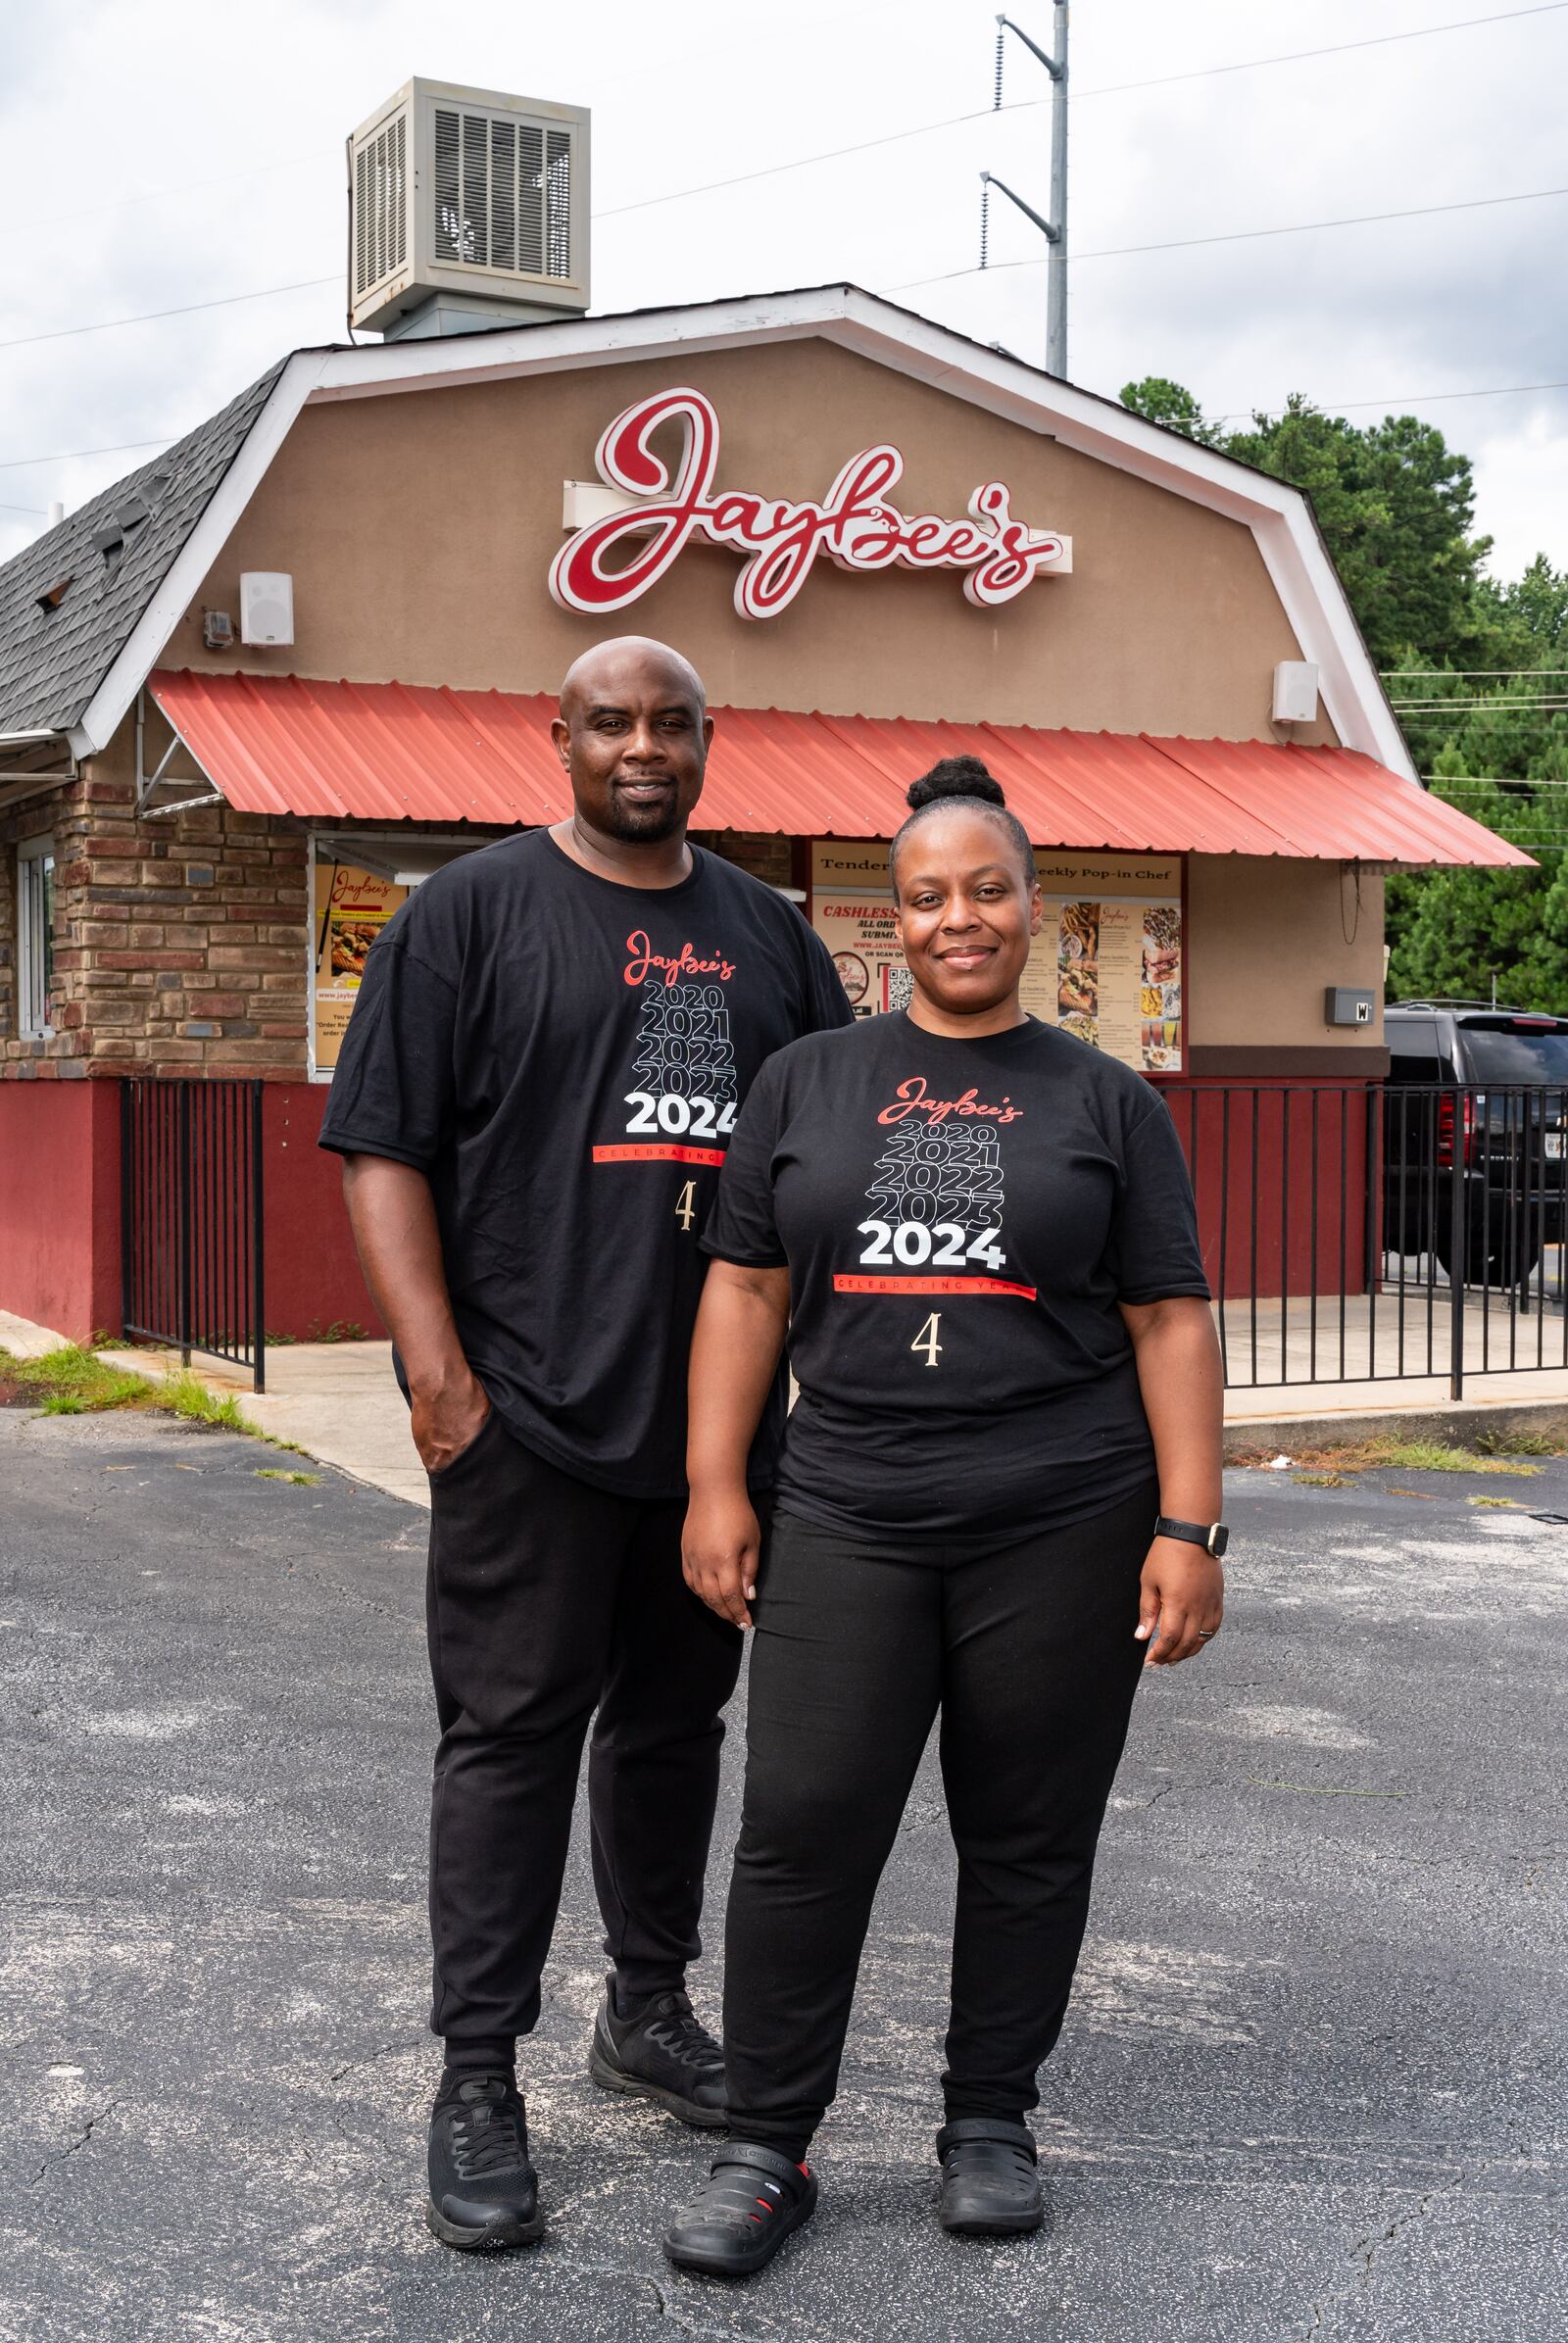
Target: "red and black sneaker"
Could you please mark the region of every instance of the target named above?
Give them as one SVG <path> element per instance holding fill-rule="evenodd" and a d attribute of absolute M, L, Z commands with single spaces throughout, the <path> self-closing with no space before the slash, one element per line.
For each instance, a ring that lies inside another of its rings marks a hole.
<path fill-rule="evenodd" d="M 809 2220 L 817 2201 L 817 2182 L 809 2172 L 786 2157 L 760 2145 L 736 2141 L 714 2156 L 709 2177 L 673 2219 L 662 2240 L 666 2257 L 677 2266 L 714 2275 L 736 2277 L 754 2274 L 768 2264 L 788 2236 Z"/>

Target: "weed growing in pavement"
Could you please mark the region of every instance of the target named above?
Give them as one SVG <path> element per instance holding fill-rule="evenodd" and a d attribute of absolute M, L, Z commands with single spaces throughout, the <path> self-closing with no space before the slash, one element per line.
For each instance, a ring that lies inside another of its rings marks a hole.
<path fill-rule="evenodd" d="M 1560 1436 L 1525 1430 L 1511 1431 L 1484 1431 L 1477 1435 L 1474 1444 L 1479 1453 L 1490 1456 L 1507 1455 L 1551 1456 L 1562 1454 L 1568 1442 Z"/>
<path fill-rule="evenodd" d="M 1519 1509 L 1519 1501 L 1497 1496 L 1471 1493 L 1467 1502 L 1476 1507 L 1497 1509 Z"/>
<path fill-rule="evenodd" d="M 319 1486 L 322 1479 L 321 1475 L 306 1471 L 277 1468 L 255 1468 L 255 1477 L 301 1486 Z"/>
<path fill-rule="evenodd" d="M 1539 1464 L 1516 1461 L 1511 1454 L 1487 1453 L 1436 1440 L 1406 1440 L 1375 1436 L 1357 1442 L 1346 1442 L 1304 1450 L 1292 1461 L 1301 1469 L 1293 1476 L 1300 1482 L 1308 1475 L 1340 1477 L 1381 1470 L 1422 1471 L 1529 1477 L 1542 1470 Z M 1232 1457 L 1232 1463 L 1266 1469 L 1269 1460 L 1262 1450 Z M 1312 1486 L 1338 1486 L 1337 1480 L 1321 1478 L 1307 1482 Z M 1531 1447 L 1529 1454 L 1557 1453 L 1555 1448 L 1542 1450 Z M 1513 1441 L 1522 1436 L 1507 1436 L 1511 1451 Z"/>
<path fill-rule="evenodd" d="M 1351 1478 L 1345 1474 L 1334 1472 L 1315 1473 L 1299 1472 L 1293 1475 L 1293 1479 L 1298 1485 L 1318 1488 L 1340 1488 L 1353 1486 Z"/>
<path fill-rule="evenodd" d="M 252 1434 L 257 1430 L 244 1416 L 232 1394 L 219 1398 L 209 1391 L 196 1376 L 188 1371 L 166 1377 L 158 1389 L 157 1403 L 186 1421 L 218 1429 Z"/>

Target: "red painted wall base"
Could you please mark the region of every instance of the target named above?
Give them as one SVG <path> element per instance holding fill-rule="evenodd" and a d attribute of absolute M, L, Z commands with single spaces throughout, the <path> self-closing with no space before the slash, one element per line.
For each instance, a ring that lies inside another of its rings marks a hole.
<path fill-rule="evenodd" d="M 0 1082 L 0 1307 L 79 1342 L 120 1330 L 120 1095 L 117 1083 L 48 1079 Z"/>
<path fill-rule="evenodd" d="M 121 1333 L 121 1090 L 118 1081 L 0 1081 L 0 1307 L 78 1342 Z M 328 1090 L 304 1084 L 267 1086 L 263 1110 L 267 1332 L 298 1341 L 385 1335 L 360 1271 L 341 1193 L 340 1163 L 316 1146 Z"/>

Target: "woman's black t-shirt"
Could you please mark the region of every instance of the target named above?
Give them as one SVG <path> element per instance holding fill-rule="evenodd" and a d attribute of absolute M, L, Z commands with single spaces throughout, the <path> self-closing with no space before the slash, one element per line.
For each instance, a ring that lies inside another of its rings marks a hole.
<path fill-rule="evenodd" d="M 703 1245 L 722 1260 L 791 1269 L 790 1359 L 800 1387 L 776 1485 L 780 1507 L 835 1531 L 908 1545 L 1057 1528 L 1114 1506 L 1153 1476 L 1153 1452 L 1120 1303 L 1208 1294 L 1186 1165 L 1166 1106 L 1134 1071 L 1037 1020 L 975 1042 L 932 1035 L 897 1013 L 788 1046 L 761 1070 L 738 1121 Z"/>

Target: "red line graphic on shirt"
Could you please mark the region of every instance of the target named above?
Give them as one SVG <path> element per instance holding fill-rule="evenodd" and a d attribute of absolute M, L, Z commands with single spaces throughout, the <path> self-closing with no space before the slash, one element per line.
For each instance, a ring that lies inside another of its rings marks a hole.
<path fill-rule="evenodd" d="M 718 950 L 700 951 L 686 940 L 674 953 L 655 953 L 645 930 L 628 935 L 624 981 L 641 992 L 640 1015 L 628 1084 L 621 1098 L 626 1143 L 596 1146 L 591 1152 L 595 1164 L 671 1162 L 721 1167 L 739 1101 L 725 982 L 735 975 L 735 964 Z"/>
<path fill-rule="evenodd" d="M 978 1278 L 949 1278 L 937 1276 L 885 1277 L 834 1274 L 833 1290 L 844 1293 L 951 1295 L 981 1294 L 1012 1295 L 1032 1300 L 1037 1299 L 1037 1289 L 1031 1286 Z"/>
<path fill-rule="evenodd" d="M 876 1117 L 886 1133 L 866 1196 L 872 1215 L 858 1225 L 858 1274 L 836 1274 L 834 1290 L 845 1294 L 936 1295 L 998 1294 L 1035 1300 L 1036 1288 L 999 1277 L 1007 1257 L 1003 1247 L 1004 1181 L 999 1127 L 1023 1113 L 1004 1098 L 1000 1104 L 981 1103 L 972 1088 L 956 1099 L 932 1098 L 923 1076 L 899 1084 L 893 1103 Z"/>
<path fill-rule="evenodd" d="M 592 1159 L 596 1162 L 651 1161 L 672 1161 L 721 1167 L 725 1159 L 725 1150 L 694 1147 L 674 1144 L 597 1146 L 592 1148 Z"/>

